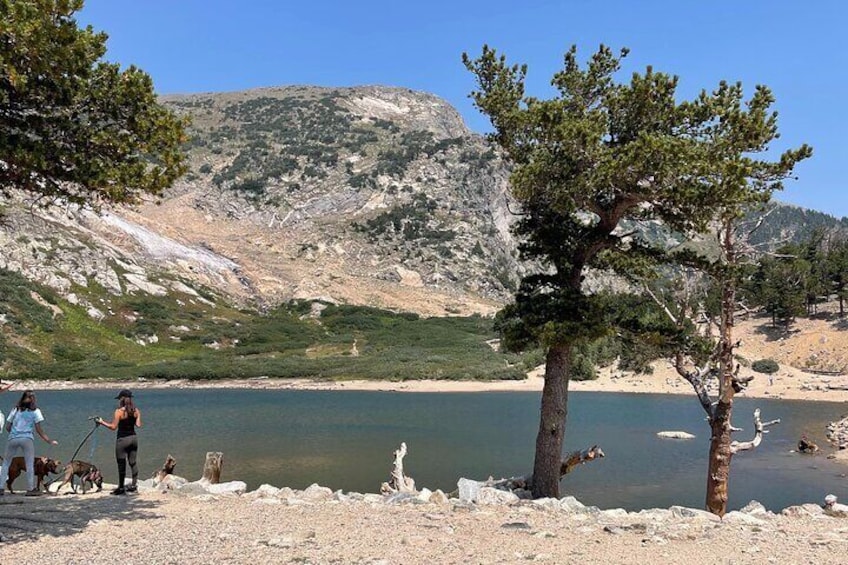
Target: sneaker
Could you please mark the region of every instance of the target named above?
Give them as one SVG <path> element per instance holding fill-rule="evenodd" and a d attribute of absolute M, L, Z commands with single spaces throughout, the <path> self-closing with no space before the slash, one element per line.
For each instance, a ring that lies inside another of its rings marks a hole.
<path fill-rule="evenodd" d="M 30 490 L 26 491 L 25 496 L 40 496 L 43 494 L 42 491 L 35 489 L 37 490 Z"/>
<path fill-rule="evenodd" d="M 137 485 L 132 484 L 124 488 L 128 492 L 136 492 L 137 490 Z"/>
<path fill-rule="evenodd" d="M 126 490 L 122 487 L 118 487 L 110 492 L 111 495 L 124 495 L 126 494 Z"/>

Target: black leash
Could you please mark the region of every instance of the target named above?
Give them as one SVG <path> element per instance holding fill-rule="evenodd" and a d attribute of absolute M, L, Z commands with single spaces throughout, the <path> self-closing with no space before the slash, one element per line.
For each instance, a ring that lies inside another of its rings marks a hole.
<path fill-rule="evenodd" d="M 68 462 L 69 463 L 75 459 L 80 450 L 86 442 L 92 435 L 97 429 L 100 425 L 98 417 L 94 416 L 87 419 L 94 422 L 94 426 L 92 430 L 85 436 Z"/>
<path fill-rule="evenodd" d="M 100 426 L 99 421 L 99 417 L 93 416 L 88 418 L 89 421 L 94 421 L 94 426 L 92 430 L 85 436 L 78 446 L 71 458 L 66 464 L 70 464 L 75 458 L 83 446 L 96 430 Z M 50 481 L 44 484 L 49 488 L 49 486 L 54 481 Z"/>

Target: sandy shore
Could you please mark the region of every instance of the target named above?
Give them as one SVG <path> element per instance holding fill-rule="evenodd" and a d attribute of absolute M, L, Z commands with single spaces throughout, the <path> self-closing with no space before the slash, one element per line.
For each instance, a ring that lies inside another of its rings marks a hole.
<path fill-rule="evenodd" d="M 374 391 L 431 392 L 542 391 L 543 371 L 540 367 L 521 381 L 460 381 L 438 380 L 393 381 L 345 380 L 333 381 L 309 379 L 281 379 L 263 378 L 198 381 L 182 380 L 141 380 L 130 382 L 99 380 L 77 381 L 17 381 L 10 392 L 32 388 L 39 390 L 114 389 L 128 388 L 137 389 L 199 389 L 220 388 L 300 390 L 351 390 Z M 751 373 L 756 376 L 747 389 L 736 396 L 743 397 L 838 402 L 848 402 L 848 376 L 828 376 L 804 372 L 790 367 L 784 367 L 770 378 L 765 374 Z M 668 364 L 660 362 L 655 365 L 654 374 L 638 375 L 607 368 L 600 371 L 599 378 L 593 381 L 571 382 L 568 390 L 626 393 L 693 394 L 691 385 L 676 374 Z"/>
<path fill-rule="evenodd" d="M 696 510 L 671 508 L 632 513 L 623 510 L 573 509 L 560 500 L 524 501 L 507 505 L 485 505 L 456 501 L 428 502 L 409 500 L 393 502 L 378 495 L 332 494 L 328 493 L 319 499 L 298 491 L 286 496 L 179 496 L 174 492 L 150 492 L 121 498 L 104 494 L 45 496 L 38 498 L 5 495 L 0 501 L 0 557 L 3 563 L 50 562 L 68 564 L 192 564 L 196 563 L 273 564 L 281 563 L 386 565 L 393 564 L 584 563 L 806 563 L 829 564 L 844 563 L 848 541 L 848 518 L 828 517 L 814 504 L 781 515 L 760 511 L 729 513 L 723 521 Z"/>

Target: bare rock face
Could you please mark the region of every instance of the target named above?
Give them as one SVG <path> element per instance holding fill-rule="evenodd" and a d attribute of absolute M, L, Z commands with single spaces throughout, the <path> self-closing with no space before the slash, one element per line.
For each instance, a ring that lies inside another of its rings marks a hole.
<path fill-rule="evenodd" d="M 494 149 L 483 138 L 468 131 L 455 109 L 435 96 L 406 89 L 373 86 L 353 88 L 284 87 L 232 93 L 164 97 L 164 102 L 193 120 L 189 146 L 190 172 L 167 194 L 155 202 L 104 210 L 103 214 L 64 208 L 29 211 L 24 199 L 1 203 L 7 220 L 0 230 L 0 267 L 11 269 L 109 315 L 101 295 L 192 293 L 203 287 L 240 305 L 263 308 L 294 298 L 369 305 L 430 315 L 492 313 L 512 295 L 520 268 L 509 226 L 508 171 Z"/>

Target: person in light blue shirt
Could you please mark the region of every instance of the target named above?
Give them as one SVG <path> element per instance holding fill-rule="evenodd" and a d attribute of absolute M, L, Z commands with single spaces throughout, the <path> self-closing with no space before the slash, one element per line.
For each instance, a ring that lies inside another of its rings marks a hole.
<path fill-rule="evenodd" d="M 0 394 L 10 389 L 14 384 L 14 382 L 9 382 L 3 383 L 1 378 L 0 381 Z M 1 409 L 0 412 L 0 434 L 5 427 L 5 417 Z M 0 466 L 2 466 L 2 461 L 0 461 Z"/>
<path fill-rule="evenodd" d="M 12 458 L 20 451 L 23 455 L 26 467 L 26 474 L 28 489 L 26 495 L 30 496 L 41 495 L 40 491 L 36 489 L 34 462 L 34 433 L 38 434 L 44 441 L 52 445 L 58 445 L 58 442 L 47 437 L 41 426 L 44 417 L 36 404 L 36 397 L 33 391 L 27 390 L 23 394 L 19 401 L 9 415 L 5 427 L 9 434 L 3 459 L 4 463 L 0 476 L 0 495 L 4 494 L 8 473 L 8 468 Z"/>

